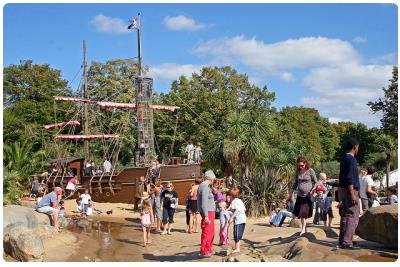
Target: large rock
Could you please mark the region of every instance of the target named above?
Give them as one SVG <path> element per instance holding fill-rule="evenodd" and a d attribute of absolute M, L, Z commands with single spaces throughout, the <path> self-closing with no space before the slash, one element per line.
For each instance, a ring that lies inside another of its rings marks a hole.
<path fill-rule="evenodd" d="M 250 256 L 243 253 L 233 253 L 235 254 L 231 254 L 221 260 L 224 262 L 259 262 L 262 260 Z"/>
<path fill-rule="evenodd" d="M 301 228 L 301 223 L 299 219 L 297 218 L 292 218 L 289 224 L 289 227 L 297 228 Z"/>
<path fill-rule="evenodd" d="M 15 205 L 8 205 L 3 208 L 3 227 L 6 227 L 10 225 L 17 224 L 21 224 L 29 228 L 35 228 L 39 225 L 50 225 L 50 217 L 47 215 L 36 211 L 32 208 Z"/>
<path fill-rule="evenodd" d="M 360 219 L 356 232 L 357 235 L 366 240 L 377 242 L 382 244 L 389 248 L 398 248 L 398 205 L 384 205 L 378 207 L 369 209 L 364 213 Z"/>
<path fill-rule="evenodd" d="M 8 226 L 3 229 L 3 242 L 4 252 L 19 261 L 43 261 L 44 253 L 44 249 L 42 241 L 40 237 L 35 230 L 27 227 L 21 224 L 13 224 Z"/>

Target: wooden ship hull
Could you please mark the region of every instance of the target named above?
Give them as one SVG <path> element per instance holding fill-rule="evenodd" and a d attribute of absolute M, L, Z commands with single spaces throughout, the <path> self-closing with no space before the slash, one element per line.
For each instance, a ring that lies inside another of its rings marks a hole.
<path fill-rule="evenodd" d="M 106 175 L 86 176 L 81 174 L 82 172 L 78 171 L 78 179 L 80 183 L 76 185 L 76 190 L 70 198 L 76 198 L 78 193 L 84 193 L 85 188 L 89 189 L 93 201 L 97 202 L 120 203 L 127 203 L 136 204 L 141 193 L 139 185 L 141 176 L 147 177 L 149 169 L 148 167 L 131 167 L 124 169 L 118 173 L 113 175 Z M 178 194 L 180 205 L 184 205 L 186 200 L 186 196 L 195 178 L 201 178 L 201 164 L 178 164 L 176 165 L 164 165 L 160 167 L 160 173 L 159 178 L 162 184 L 169 182 L 173 182 L 174 188 Z M 57 186 L 65 189 L 67 185 L 68 181 L 71 177 L 64 176 L 50 175 L 47 181 L 47 187 L 50 191 Z M 80 170 L 78 164 L 72 162 L 70 166 Z"/>

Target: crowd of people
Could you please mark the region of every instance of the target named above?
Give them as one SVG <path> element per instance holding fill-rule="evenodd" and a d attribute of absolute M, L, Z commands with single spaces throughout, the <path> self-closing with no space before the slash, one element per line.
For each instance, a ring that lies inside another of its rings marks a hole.
<path fill-rule="evenodd" d="M 344 249 L 358 249 L 353 240 L 354 235 L 360 216 L 368 209 L 379 205 L 379 199 L 372 178 L 376 170 L 372 165 L 359 172 L 357 167 L 356 156 L 359 150 L 359 142 L 351 138 L 346 144 L 346 152 L 341 159 L 339 179 L 327 179 L 326 173 L 319 173 L 318 178 L 315 172 L 311 167 L 311 162 L 302 156 L 297 159 L 297 167 L 294 184 L 285 200 L 272 203 L 269 218 L 270 226 L 275 227 L 282 226 L 286 218 L 299 218 L 301 223 L 300 237 L 307 232 L 307 219 L 312 217 L 315 209 L 313 224 L 318 225 L 323 222 L 324 227 L 331 228 L 334 215 L 332 203 L 335 198 L 335 186 L 338 192 L 338 205 L 340 220 L 340 233 L 337 247 Z M 229 237 L 229 229 L 233 227 L 233 238 L 234 244 L 233 253 L 240 252 L 240 242 L 243 237 L 247 219 L 245 206 L 240 197 L 241 191 L 240 187 L 231 186 L 218 182 L 213 170 L 207 170 L 202 178 L 195 179 L 186 196 L 182 196 L 186 201 L 186 234 L 198 233 L 201 228 L 201 238 L 200 255 L 204 257 L 210 257 L 213 253 L 214 230 L 215 220 L 219 218 L 219 245 L 226 245 L 232 243 Z M 163 186 L 157 174 L 159 167 L 156 157 L 150 168 L 151 172 L 148 181 L 141 177 L 142 186 L 139 190 L 143 192 L 141 199 L 140 212 L 144 247 L 151 243 L 151 229 L 155 228 L 160 235 L 172 235 L 175 212 L 178 206 L 179 195 L 170 181 Z M 53 226 L 60 230 L 58 223 L 58 215 L 66 213 L 61 198 L 63 190 L 59 187 L 55 187 L 53 191 L 43 197 L 38 204 L 38 211 L 51 215 Z M 103 211 L 94 208 L 88 189 L 85 189 L 85 194 L 78 194 L 76 211 L 80 213 L 85 217 L 91 215 L 95 212 L 102 213 Z M 388 204 L 397 204 L 397 187 L 389 187 Z M 66 189 L 71 191 L 75 181 L 70 180 Z M 38 181 L 34 180 L 33 189 L 37 191 Z"/>

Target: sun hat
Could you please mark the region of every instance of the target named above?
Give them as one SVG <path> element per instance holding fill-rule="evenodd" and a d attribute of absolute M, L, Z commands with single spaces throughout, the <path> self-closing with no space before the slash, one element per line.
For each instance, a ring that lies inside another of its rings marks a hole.
<path fill-rule="evenodd" d="M 320 185 L 317 185 L 316 190 L 316 192 L 323 191 L 324 193 L 325 189 L 324 186 Z"/>

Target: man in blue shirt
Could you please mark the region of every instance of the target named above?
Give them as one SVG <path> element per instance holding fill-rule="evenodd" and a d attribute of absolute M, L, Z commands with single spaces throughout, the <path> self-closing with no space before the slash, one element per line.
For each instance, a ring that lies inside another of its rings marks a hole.
<path fill-rule="evenodd" d="M 340 222 L 339 247 L 343 249 L 356 249 L 360 248 L 353 244 L 352 239 L 358 224 L 360 211 L 359 202 L 359 190 L 360 186 L 357 166 L 357 162 L 355 158 L 359 150 L 359 143 L 355 138 L 350 138 L 346 144 L 346 154 L 342 158 L 340 163 L 339 186 L 339 195 L 340 200 L 339 213 L 341 217 Z"/>
<path fill-rule="evenodd" d="M 60 228 L 58 224 L 58 218 L 59 212 L 58 203 L 61 198 L 62 192 L 62 188 L 58 187 L 55 187 L 53 191 L 42 198 L 38 204 L 37 212 L 44 213 L 51 216 L 52 220 L 52 224 L 57 230 Z"/>

